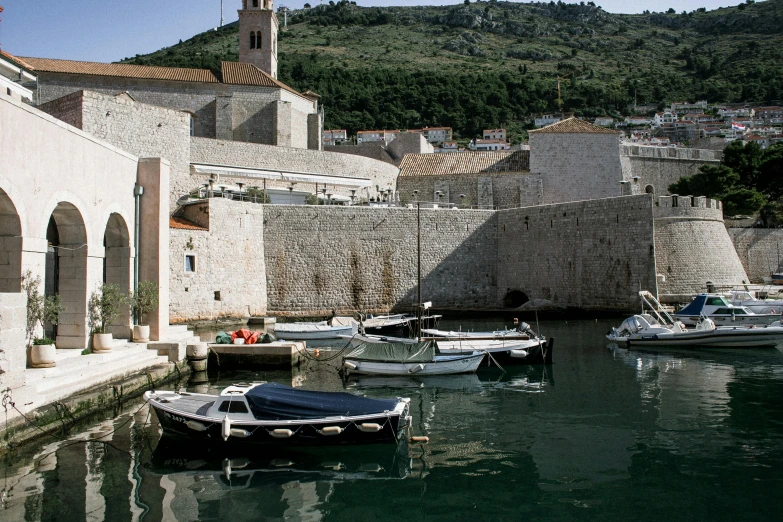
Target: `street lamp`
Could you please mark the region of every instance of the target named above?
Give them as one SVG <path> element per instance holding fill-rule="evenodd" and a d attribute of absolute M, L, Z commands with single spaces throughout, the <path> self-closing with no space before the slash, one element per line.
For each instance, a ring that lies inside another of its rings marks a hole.
<path fill-rule="evenodd" d="M 295 186 L 291 185 L 288 187 L 287 187 L 289 191 L 289 204 L 293 205 L 293 199 L 292 192 Z"/>
<path fill-rule="evenodd" d="M 350 190 L 351 194 L 350 196 L 351 200 L 351 205 L 353 205 L 355 196 L 356 189 L 352 189 Z"/>

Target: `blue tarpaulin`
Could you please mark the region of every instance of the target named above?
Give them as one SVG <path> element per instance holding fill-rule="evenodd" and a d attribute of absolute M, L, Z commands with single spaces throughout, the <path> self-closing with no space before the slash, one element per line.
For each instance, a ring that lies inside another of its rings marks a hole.
<path fill-rule="evenodd" d="M 337 416 L 350 416 L 374 414 L 394 410 L 399 400 L 394 399 L 372 399 L 341 392 L 324 392 L 303 390 L 276 383 L 266 383 L 255 387 L 246 393 L 245 397 L 254 416 L 258 420 L 292 420 L 313 419 Z"/>

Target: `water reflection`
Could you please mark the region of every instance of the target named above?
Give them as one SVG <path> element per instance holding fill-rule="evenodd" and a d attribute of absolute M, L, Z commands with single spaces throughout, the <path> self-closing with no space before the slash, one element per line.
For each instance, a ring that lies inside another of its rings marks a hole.
<path fill-rule="evenodd" d="M 783 357 L 780 351 L 644 352 L 613 347 L 608 350 L 602 338 L 610 322 L 579 321 L 546 324 L 547 332 L 559 339 L 553 367 L 482 368 L 477 374 L 449 377 L 376 378 L 359 376 L 343 382 L 330 364 L 312 363 L 291 372 L 225 372 L 211 367 L 208 374 L 191 375 L 188 390 L 215 393 L 231 382 L 263 380 L 376 397 L 402 396 L 411 397 L 414 433 L 431 437 L 429 445 L 389 445 L 281 450 L 234 454 L 162 440 L 155 418 L 137 401 L 117 417 L 92 422 L 68 441 L 44 443 L 11 457 L 1 478 L 5 491 L 2 520 L 319 520 L 323 519 L 440 520 L 470 519 L 603 520 L 625 519 L 684 521 L 696 520 L 781 519 L 783 509 L 773 500 L 783 486 Z"/>

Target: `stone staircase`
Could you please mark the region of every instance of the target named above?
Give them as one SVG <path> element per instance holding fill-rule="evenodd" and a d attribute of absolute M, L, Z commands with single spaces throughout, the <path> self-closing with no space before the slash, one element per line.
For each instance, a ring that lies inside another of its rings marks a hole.
<path fill-rule="evenodd" d="M 29 411 L 43 405 L 57 401 L 102 383 L 129 376 L 142 374 L 146 368 L 171 362 L 179 362 L 185 358 L 187 344 L 201 341 L 184 325 L 174 325 L 169 327 L 169 332 L 165 340 L 148 342 L 147 344 L 130 342 L 124 339 L 114 339 L 112 351 L 105 353 L 93 353 L 82 355 L 82 351 L 75 349 L 58 349 L 55 356 L 56 366 L 52 368 L 27 369 L 25 386 L 18 391 L 24 398 L 24 410 Z"/>
<path fill-rule="evenodd" d="M 157 350 L 158 356 L 167 356 L 169 361 L 174 362 L 180 361 L 184 359 L 186 354 L 186 348 L 188 344 L 200 342 L 200 338 L 194 335 L 192 331 L 187 329 L 187 325 L 169 325 L 167 337 L 162 340 L 149 342 L 147 346 L 149 350 Z"/>
<path fill-rule="evenodd" d="M 80 350 L 57 349 L 56 358 L 56 368 L 26 369 L 26 387 L 34 388 L 34 401 L 36 405 L 48 404 L 98 384 L 119 378 L 140 373 L 146 368 L 168 362 L 170 358 L 159 356 L 157 352 L 148 349 L 142 344 L 128 342 L 124 340 L 115 340 L 113 347 L 111 352 L 82 355 Z"/>

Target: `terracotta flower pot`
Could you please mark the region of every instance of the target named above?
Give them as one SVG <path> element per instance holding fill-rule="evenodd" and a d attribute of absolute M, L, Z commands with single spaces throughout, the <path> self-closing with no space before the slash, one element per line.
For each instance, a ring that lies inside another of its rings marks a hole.
<path fill-rule="evenodd" d="M 149 342 L 150 330 L 150 325 L 133 325 L 133 338 L 134 342 L 141 343 L 145 343 Z"/>
<path fill-rule="evenodd" d="M 112 333 L 93 333 L 93 352 L 107 352 L 112 350 L 113 338 Z"/>
<path fill-rule="evenodd" d="M 54 344 L 49 344 L 47 345 L 33 345 L 31 348 L 31 352 L 30 356 L 32 368 L 50 368 L 56 366 L 55 358 L 56 348 Z"/>

